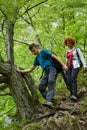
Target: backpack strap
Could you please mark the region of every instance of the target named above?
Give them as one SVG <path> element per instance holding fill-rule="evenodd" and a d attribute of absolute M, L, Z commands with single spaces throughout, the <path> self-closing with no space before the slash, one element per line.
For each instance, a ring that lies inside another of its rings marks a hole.
<path fill-rule="evenodd" d="M 52 63 L 52 59 L 51 56 L 47 54 L 42 50 L 42 52 L 41 52 L 43 57 L 47 59 L 48 61 L 49 59 Z"/>
<path fill-rule="evenodd" d="M 80 57 L 78 50 L 78 48 L 76 48 L 76 52 L 80 65 L 81 69 L 83 65 L 83 64 Z"/>

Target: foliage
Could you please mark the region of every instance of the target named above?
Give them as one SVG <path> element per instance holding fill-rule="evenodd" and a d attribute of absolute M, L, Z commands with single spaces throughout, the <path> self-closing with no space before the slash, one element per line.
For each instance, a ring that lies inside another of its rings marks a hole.
<path fill-rule="evenodd" d="M 12 122 L 12 123 L 7 126 L 2 128 L 2 130 L 6 130 L 4 129 L 9 130 L 13 130 L 11 129 L 16 130 L 21 130 L 21 129 L 17 123 Z"/>
<path fill-rule="evenodd" d="M 10 117 L 15 115 L 16 110 L 15 105 L 15 104 L 12 97 L 7 96 L 3 97 L 0 96 L 0 125 L 1 123 L 0 128 L 3 128 L 5 124 L 5 119 L 8 114 Z"/>
<path fill-rule="evenodd" d="M 39 4 L 39 6 L 32 7 L 35 5 L 43 1 L 41 0 L 31 0 L 33 1 L 27 0 L 13 0 L 15 1 L 8 0 L 4 0 L 6 1 L 1 0 L 0 3 L 0 32 L 0 50 L 1 54 L 6 61 L 6 50 L 5 46 L 6 34 L 6 23 L 3 23 L 7 20 L 5 16 L 7 15 L 8 21 L 11 20 L 12 22 L 15 21 L 14 38 L 14 51 L 15 65 L 25 68 L 29 68 L 33 63 L 34 56 L 29 52 L 28 48 L 28 44 L 33 43 L 31 42 L 36 42 L 37 40 L 36 36 L 38 36 L 41 42 L 41 45 L 45 48 L 51 49 L 52 50 L 56 52 L 58 56 L 60 56 L 65 63 L 65 59 L 64 55 L 67 48 L 63 46 L 63 41 L 65 37 L 70 35 L 76 38 L 77 42 L 76 46 L 80 46 L 87 61 L 87 9 L 87 4 L 86 0 L 58 0 L 54 0 L 54 1 L 50 0 L 41 4 Z M 3 114 L 3 113 L 8 111 L 8 114 L 14 115 L 12 114 L 16 112 L 14 107 L 11 111 L 9 111 L 15 104 L 12 98 L 7 96 L 5 97 L 0 97 L 0 112 L 2 115 L 0 118 L 1 125 L 2 124 L 6 114 Z M 39 78 L 41 74 L 41 70 L 40 68 L 36 70 L 31 74 L 35 81 L 38 86 L 39 81 Z M 64 83 L 61 84 L 61 76 L 58 76 L 57 88 L 62 88 L 64 87 Z M 80 77 L 80 81 L 79 84 L 84 84 L 86 87 L 86 78 L 84 81 L 84 77 Z M 31 126 L 32 130 L 38 127 L 39 130 L 39 126 Z M 38 93 L 42 102 L 42 98 L 38 91 Z M 6 90 L 7 93 L 10 90 Z"/>

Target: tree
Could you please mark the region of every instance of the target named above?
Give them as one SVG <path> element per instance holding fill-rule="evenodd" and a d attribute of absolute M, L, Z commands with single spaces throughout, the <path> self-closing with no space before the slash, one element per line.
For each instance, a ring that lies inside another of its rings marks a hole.
<path fill-rule="evenodd" d="M 13 1 L 8 0 L 10 1 L 5 0 L 7 1 L 0 1 L 0 6 L 1 4 L 0 10 L 1 14 L 2 26 L 2 33 L 5 37 L 6 43 L 6 51 L 7 61 L 4 61 L 2 57 L 0 55 L 0 70 L 1 78 L 0 83 L 4 83 L 4 87 L 2 86 L 1 85 L 0 89 L 3 89 L 2 90 L 7 87 L 9 87 L 10 91 L 10 95 L 13 97 L 17 107 L 17 111 L 22 119 L 31 118 L 33 113 L 34 113 L 34 107 L 35 103 L 38 103 L 38 100 L 36 88 L 35 84 L 30 74 L 22 75 L 17 72 L 15 68 L 16 66 L 14 64 L 14 39 L 13 41 L 14 33 L 14 27 L 17 20 L 19 18 L 24 15 L 24 14 L 36 6 L 34 5 L 30 5 L 31 1 L 25 1 L 27 0 L 19 1 L 19 2 L 15 0 Z M 40 4 L 47 1 L 44 1 L 37 4 L 35 5 L 38 6 Z M 21 9 L 25 6 L 23 5 L 27 5 L 25 10 L 23 9 Z M 24 10 L 23 11 L 20 15 L 20 10 Z M 6 33 L 4 34 L 4 30 L 6 30 Z M 6 26 L 6 29 L 5 28 Z"/>
<path fill-rule="evenodd" d="M 77 0 L 74 2 L 75 1 L 63 0 L 54 0 L 56 1 L 48 0 L 50 1 L 44 0 L 35 0 L 37 1 L 29 0 L 24 0 L 20 1 L 14 0 L 13 1 L 7 0 L 9 1 L 5 0 L 6 1 L 1 0 L 0 3 L 0 18 L 1 24 L 0 35 L 1 39 L 0 40 L 3 39 L 3 43 L 5 43 L 6 54 L 5 55 L 6 61 L 0 55 L 0 75 L 1 73 L 0 81 L 1 85 L 0 90 L 2 90 L 7 87 L 9 87 L 11 93 L 6 93 L 13 97 L 17 107 L 17 110 L 20 115 L 22 119 L 29 118 L 31 118 L 33 113 L 34 113 L 34 103 L 38 102 L 36 87 L 31 75 L 22 75 L 16 72 L 15 68 L 14 49 L 14 43 L 18 42 L 26 44 L 28 43 L 25 41 L 15 39 L 17 38 L 16 32 L 16 28 L 17 24 L 21 29 L 21 23 L 25 24 L 26 21 L 26 26 L 30 27 L 29 31 L 31 32 L 34 37 L 35 42 L 37 41 L 38 43 L 47 48 L 50 48 L 54 50 L 59 54 L 63 56 L 63 53 L 60 53 L 66 50 L 63 46 L 63 40 L 65 36 L 70 35 L 74 36 L 79 42 L 79 46 L 84 40 L 84 47 L 85 49 L 86 35 L 86 11 L 87 13 L 86 5 L 87 5 L 85 1 L 81 1 Z M 26 39 L 31 38 L 30 33 L 28 33 L 28 35 Z M 23 33 L 19 31 L 19 32 L 21 36 L 24 32 Z M 83 34 L 84 27 L 85 29 L 84 33 Z M 31 30 L 35 30 L 32 33 Z M 19 24 L 17 23 L 21 21 Z M 4 85 L 1 84 L 4 83 Z M 82 48 L 82 43 L 81 46 Z"/>

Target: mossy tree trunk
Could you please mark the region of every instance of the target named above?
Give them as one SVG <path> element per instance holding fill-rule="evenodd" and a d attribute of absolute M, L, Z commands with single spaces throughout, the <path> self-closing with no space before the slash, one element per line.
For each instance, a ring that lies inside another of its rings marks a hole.
<path fill-rule="evenodd" d="M 13 98 L 16 104 L 17 108 L 17 109 L 21 118 L 24 119 L 29 119 L 31 118 L 33 113 L 34 113 L 34 103 L 38 102 L 37 92 L 36 91 L 36 87 L 32 78 L 30 75 L 22 75 L 17 72 L 15 68 L 14 61 L 14 52 L 13 45 L 14 45 L 13 41 L 14 27 L 14 23 L 10 23 L 12 22 L 8 23 L 7 22 L 6 39 L 6 50 L 7 58 L 7 62 L 3 61 L 2 57 L 0 57 L 0 70 L 1 78 L 0 83 L 4 83 L 5 84 L 9 87 L 11 94 L 11 95 Z"/>

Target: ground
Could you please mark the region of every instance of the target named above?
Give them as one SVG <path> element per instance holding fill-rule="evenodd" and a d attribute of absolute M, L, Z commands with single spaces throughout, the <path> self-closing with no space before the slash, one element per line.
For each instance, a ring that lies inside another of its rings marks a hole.
<path fill-rule="evenodd" d="M 81 88 L 78 94 L 78 98 L 77 102 L 71 102 L 69 98 L 69 93 L 67 92 L 62 94 L 62 96 L 61 97 L 61 92 L 58 91 L 58 95 L 59 94 L 57 99 L 55 100 L 54 105 L 55 106 L 54 109 L 50 109 L 48 108 L 42 107 L 42 105 L 40 104 L 37 109 L 37 115 L 36 113 L 34 117 L 33 115 L 32 121 L 28 122 L 27 124 L 22 126 L 22 130 L 87 130 L 87 99 L 86 94 L 87 96 L 87 91 L 85 87 Z"/>

